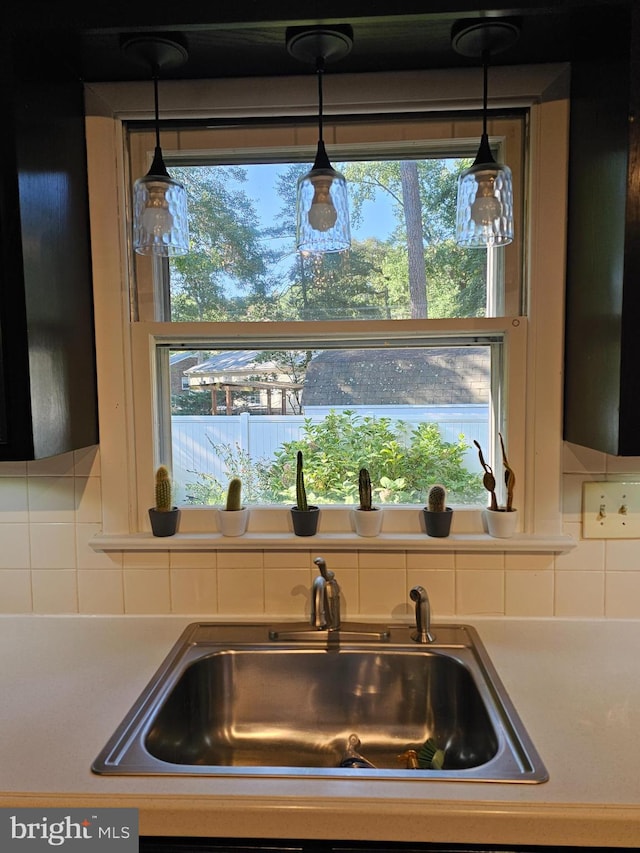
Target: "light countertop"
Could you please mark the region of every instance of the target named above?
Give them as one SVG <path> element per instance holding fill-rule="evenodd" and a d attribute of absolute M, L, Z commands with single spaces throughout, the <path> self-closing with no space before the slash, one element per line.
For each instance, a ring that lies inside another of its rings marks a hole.
<path fill-rule="evenodd" d="M 431 842 L 640 847 L 640 621 L 576 620 L 459 619 L 475 626 L 529 734 L 549 771 L 549 781 L 541 784 L 512 784 L 446 781 L 192 777 L 97 776 L 90 771 L 91 764 L 186 626 L 209 617 L 127 616 L 22 616 L 0 615 L 0 806 L 103 807 L 127 806 L 139 808 L 141 835 L 180 835 L 222 838 L 291 838 Z"/>

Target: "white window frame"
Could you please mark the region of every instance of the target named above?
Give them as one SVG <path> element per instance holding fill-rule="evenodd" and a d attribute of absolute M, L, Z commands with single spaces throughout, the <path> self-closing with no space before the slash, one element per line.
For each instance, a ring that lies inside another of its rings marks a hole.
<path fill-rule="evenodd" d="M 526 192 L 529 213 L 524 240 L 528 317 L 486 318 L 463 321 L 485 332 L 503 331 L 508 349 L 506 379 L 510 461 L 519 474 L 518 488 L 525 535 L 507 543 L 482 536 L 481 512 L 470 512 L 462 534 L 437 546 L 454 550 L 564 550 L 569 544 L 561 534 L 562 362 L 564 308 L 566 196 L 568 153 L 568 67 L 563 65 L 495 69 L 492 73 L 492 105 L 529 108 L 529 174 Z M 93 254 L 103 498 L 103 533 L 99 547 L 122 549 L 150 548 L 146 510 L 153 504 L 154 435 L 156 431 L 154 357 L 155 343 L 168 333 L 166 324 L 130 322 L 129 281 L 133 280 L 126 198 L 131 179 L 124 151 L 124 120 L 151 118 L 148 85 L 138 83 L 91 84 L 86 87 L 88 155 Z M 477 108 L 478 70 L 466 70 L 342 76 L 327 80 L 325 102 L 327 114 L 390 113 Z M 265 80 L 167 81 L 163 84 L 163 116 L 186 118 L 311 114 L 317 109 L 308 77 Z M 193 532 L 202 528 L 204 510 L 195 509 L 172 542 L 162 541 L 157 548 L 224 548 L 220 540 Z M 207 336 L 236 335 L 233 324 L 196 324 L 172 324 L 171 336 L 194 342 Z M 365 547 L 426 548 L 428 539 L 398 518 L 398 533 Z M 265 534 L 243 547 L 292 547 L 291 537 L 275 535 L 287 508 L 267 520 L 257 519 Z M 335 517 L 335 535 L 324 544 L 363 548 L 364 540 L 349 536 L 343 518 Z M 402 321 L 408 332 L 437 331 L 439 321 Z"/>

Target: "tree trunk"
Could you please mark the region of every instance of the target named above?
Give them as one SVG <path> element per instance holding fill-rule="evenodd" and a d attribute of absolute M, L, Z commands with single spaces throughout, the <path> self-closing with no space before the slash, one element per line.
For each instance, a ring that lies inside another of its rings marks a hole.
<path fill-rule="evenodd" d="M 409 294 L 412 319 L 427 318 L 426 272 L 424 254 L 422 212 L 420 197 L 417 164 L 412 160 L 405 160 L 400 162 L 400 169 L 403 198 L 403 204 L 407 238 L 409 286 Z"/>

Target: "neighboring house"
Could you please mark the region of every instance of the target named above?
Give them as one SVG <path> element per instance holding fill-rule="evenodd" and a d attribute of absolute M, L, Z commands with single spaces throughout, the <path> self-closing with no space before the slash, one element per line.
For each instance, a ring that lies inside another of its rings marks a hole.
<path fill-rule="evenodd" d="M 273 360 L 265 360 L 260 351 L 226 351 L 215 355 L 203 362 L 187 368 L 184 372 L 190 390 L 202 391 L 207 390 L 211 392 L 211 414 L 236 414 L 246 411 L 258 414 L 299 414 L 298 394 L 303 384 L 293 381 L 282 366 Z"/>
<path fill-rule="evenodd" d="M 198 353 L 191 351 L 180 351 L 176 352 L 172 352 L 169 359 L 170 367 L 170 387 L 172 395 L 176 395 L 188 390 L 189 385 L 188 380 L 185 375 L 185 370 L 197 364 L 198 362 Z"/>
<path fill-rule="evenodd" d="M 490 388 L 490 354 L 487 347 L 440 347 L 436 348 L 407 348 L 390 351 L 378 349 L 344 350 L 326 350 L 314 357 L 308 365 L 303 392 L 303 404 L 305 412 L 314 407 L 409 406 L 424 406 L 488 404 Z"/>

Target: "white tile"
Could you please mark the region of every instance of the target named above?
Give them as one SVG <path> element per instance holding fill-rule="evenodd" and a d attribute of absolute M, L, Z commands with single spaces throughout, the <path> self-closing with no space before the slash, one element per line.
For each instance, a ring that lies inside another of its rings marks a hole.
<path fill-rule="evenodd" d="M 211 570 L 217 567 L 217 552 L 197 551 L 190 552 L 176 551 L 171 551 L 169 554 L 169 560 L 171 569 L 202 569 Z"/>
<path fill-rule="evenodd" d="M 0 551 L 0 568 L 15 569 L 30 568 L 31 564 L 30 543 L 30 529 L 27 523 L 7 523 L 0 527 L 1 544 Z"/>
<path fill-rule="evenodd" d="M 573 570 L 586 571 L 597 571 L 602 572 L 605 566 L 604 557 L 605 552 L 604 541 L 595 539 L 591 540 L 578 540 L 576 547 L 570 551 L 556 555 L 555 562 L 556 570 L 563 571 Z"/>
<path fill-rule="evenodd" d="M 104 569 L 123 568 L 123 554 L 119 551 L 96 551 L 90 544 L 92 539 L 101 532 L 101 524 L 76 524 L 76 564 L 79 569 Z"/>
<path fill-rule="evenodd" d="M 405 618 L 407 611 L 408 588 L 405 569 L 387 569 L 366 568 L 359 571 L 359 611 L 361 615 L 382 616 L 386 618 Z"/>
<path fill-rule="evenodd" d="M 27 462 L 27 472 L 29 476 L 73 476 L 74 472 L 74 455 L 72 451 L 64 454 L 37 460 Z"/>
<path fill-rule="evenodd" d="M 438 570 L 423 568 L 425 569 L 408 569 L 407 574 L 407 585 L 409 590 L 416 585 L 424 587 L 429 597 L 432 618 L 436 620 L 444 616 L 450 616 L 455 614 L 455 572 L 451 569 Z M 409 615 L 413 614 L 415 608 L 412 602 L 409 601 L 407 611 Z"/>
<path fill-rule="evenodd" d="M 570 572 L 557 572 L 555 576 L 555 599 L 554 616 L 561 618 L 596 618 L 604 616 L 604 572 L 584 571 L 575 570 Z"/>
<path fill-rule="evenodd" d="M 102 517 L 101 479 L 96 477 L 74 477 L 75 491 L 74 503 L 76 512 L 76 521 L 82 523 L 102 523 Z"/>
<path fill-rule="evenodd" d="M 305 569 L 309 570 L 313 566 L 311 553 L 308 551 L 265 551 L 263 557 L 263 561 L 265 569 L 284 569 L 288 568 L 297 569 Z M 334 562 L 330 558 L 327 563 Z"/>
<path fill-rule="evenodd" d="M 438 570 L 449 569 L 454 569 L 455 565 L 455 557 L 453 552 L 408 552 L 406 558 L 408 570 L 419 569 L 434 569 Z"/>
<path fill-rule="evenodd" d="M 76 570 L 61 570 L 57 569 L 47 570 L 34 569 L 32 575 L 33 611 L 40 614 L 73 613 L 78 612 L 77 585 Z"/>
<path fill-rule="evenodd" d="M 124 552 L 123 563 L 125 569 L 154 569 L 169 568 L 169 552 L 165 551 L 155 552 L 137 551 L 135 552 Z"/>
<path fill-rule="evenodd" d="M 32 611 L 31 573 L 29 569 L 0 569 L 0 613 L 27 613 Z"/>
<path fill-rule="evenodd" d="M 562 509 L 564 522 L 582 522 L 582 511 L 584 483 L 593 481 L 598 479 L 597 475 L 590 476 L 582 474 L 564 474 L 562 481 Z"/>
<path fill-rule="evenodd" d="M 218 613 L 217 596 L 217 573 L 215 569 L 201 568 L 182 568 L 170 571 L 171 597 L 171 608 L 173 613 L 196 614 L 214 614 Z"/>
<path fill-rule="evenodd" d="M 99 477 L 101 472 L 100 453 L 99 446 L 92 446 L 78 450 L 73 452 L 74 462 L 74 472 L 76 476 L 95 477 Z"/>
<path fill-rule="evenodd" d="M 552 572 L 519 570 L 505 572 L 505 612 L 506 616 L 531 617 L 549 617 L 554 615 L 554 577 Z"/>
<path fill-rule="evenodd" d="M 455 566 L 457 570 L 478 569 L 496 570 L 504 568 L 505 557 L 504 552 L 494 552 L 490 553 L 476 552 L 455 552 Z"/>
<path fill-rule="evenodd" d="M 359 566 L 361 570 L 373 569 L 402 570 L 406 569 L 406 552 L 402 551 L 384 552 L 377 552 L 359 551 Z"/>
<path fill-rule="evenodd" d="M 0 462 L 0 477 L 26 477 L 27 473 L 27 462 L 4 462 Z"/>
<path fill-rule="evenodd" d="M 606 457 L 606 472 L 613 475 L 618 475 L 622 474 L 627 475 L 635 480 L 640 479 L 640 457 L 619 457 L 608 455 Z"/>
<path fill-rule="evenodd" d="M 218 559 L 217 563 L 218 567 L 228 569 L 232 568 L 245 569 L 253 569 L 258 568 L 262 569 L 263 565 L 263 553 L 260 551 L 253 552 L 249 551 L 220 551 L 218 554 Z"/>
<path fill-rule="evenodd" d="M 264 580 L 262 568 L 222 568 L 218 567 L 218 603 L 219 613 L 231 616 L 236 615 L 259 615 L 264 613 Z"/>
<path fill-rule="evenodd" d="M 76 569 L 75 525 L 71 524 L 30 524 L 31 567 L 35 569 Z"/>
<path fill-rule="evenodd" d="M 546 571 L 552 571 L 554 567 L 554 555 L 545 553 L 505 553 L 505 570 Z"/>
<path fill-rule="evenodd" d="M 264 573 L 264 608 L 266 613 L 270 614 L 296 617 L 301 620 L 305 620 L 310 615 L 310 596 L 309 569 L 284 568 L 282 569 L 266 569 Z"/>
<path fill-rule="evenodd" d="M 606 470 L 606 455 L 602 452 L 590 449 L 564 441 L 562 462 L 564 471 L 568 473 L 587 474 L 591 473 L 596 474 L 603 474 Z"/>
<path fill-rule="evenodd" d="M 636 571 L 640 570 L 640 540 L 607 540 L 605 543 L 605 570 L 622 571 Z"/>
<path fill-rule="evenodd" d="M 28 497 L 30 522 L 75 522 L 75 507 L 74 478 L 62 477 L 39 476 L 29 478 L 28 485 Z"/>
<path fill-rule="evenodd" d="M 500 616 L 504 614 L 504 572 L 500 570 L 457 570 L 456 575 L 456 613 L 463 615 Z"/>
<path fill-rule="evenodd" d="M 167 614 L 171 612 L 169 570 L 160 568 L 125 568 L 123 572 L 125 613 L 148 614 Z"/>
<path fill-rule="evenodd" d="M 123 572 L 117 568 L 112 569 L 102 569 L 78 570 L 78 590 L 79 612 L 89 614 L 124 614 Z"/>
<path fill-rule="evenodd" d="M 11 522 L 29 522 L 28 508 L 27 480 L 23 477 L 0 477 L 0 524 Z"/>
<path fill-rule="evenodd" d="M 607 572 L 605 576 L 605 616 L 612 618 L 631 618 L 636 619 L 640 618 L 640 571 L 635 572 Z"/>

